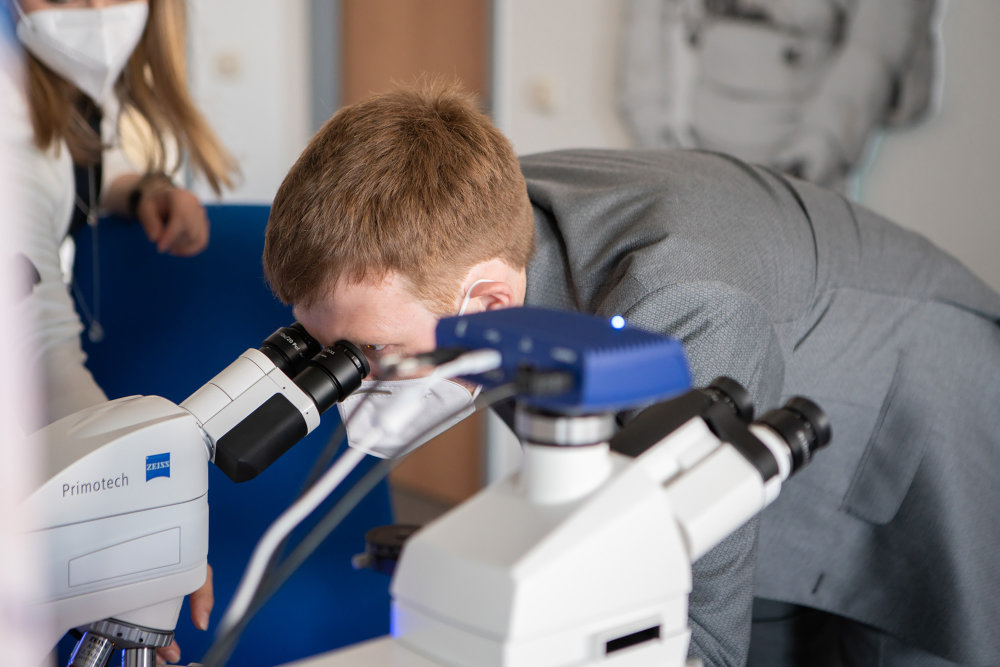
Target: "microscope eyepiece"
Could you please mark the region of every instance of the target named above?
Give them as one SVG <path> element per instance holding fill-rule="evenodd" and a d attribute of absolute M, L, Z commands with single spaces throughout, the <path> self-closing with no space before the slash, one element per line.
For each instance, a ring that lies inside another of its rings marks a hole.
<path fill-rule="evenodd" d="M 701 390 L 704 395 L 711 399 L 713 403 L 721 403 L 729 407 L 740 421 L 748 423 L 753 419 L 754 407 L 749 393 L 740 383 L 733 379 L 725 376 L 718 376 L 708 386 Z"/>
<path fill-rule="evenodd" d="M 349 395 L 360 387 L 362 379 L 370 373 L 370 366 L 365 356 L 358 347 L 346 340 L 340 340 L 320 352 L 308 361 L 304 369 L 294 377 L 294 383 L 309 395 L 321 413 Z"/>
<path fill-rule="evenodd" d="M 305 366 L 308 361 L 321 351 L 322 347 L 305 329 L 300 323 L 296 322 L 289 326 L 280 328 L 265 339 L 259 350 L 265 354 L 280 370 L 290 377 L 297 375 Z"/>
<path fill-rule="evenodd" d="M 783 438 L 792 453 L 792 474 L 808 462 L 814 453 L 829 443 L 832 436 L 832 430 L 829 418 L 817 404 L 803 397 L 792 397 L 783 407 L 767 412 L 757 421 L 768 426 Z"/>
<path fill-rule="evenodd" d="M 350 342 L 342 340 L 324 349 L 297 323 L 274 332 L 260 349 L 312 402 L 320 415 L 361 386 L 361 381 L 371 370 L 362 351 Z M 294 404 L 283 391 L 278 391 L 262 402 L 258 401 L 238 422 L 216 440 L 214 462 L 232 481 L 241 482 L 254 478 L 310 432 L 303 406 Z"/>

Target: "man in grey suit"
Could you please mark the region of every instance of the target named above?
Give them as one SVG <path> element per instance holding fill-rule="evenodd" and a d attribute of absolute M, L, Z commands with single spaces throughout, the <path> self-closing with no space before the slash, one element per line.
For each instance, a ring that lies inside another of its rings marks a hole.
<path fill-rule="evenodd" d="M 395 91 L 341 110 L 317 134 L 286 178 L 274 199 L 265 247 L 264 268 L 275 292 L 321 343 L 346 338 L 364 346 L 376 365 L 382 353 L 417 353 L 434 347 L 434 323 L 465 305 L 466 312 L 528 304 L 625 317 L 629 324 L 676 337 L 685 345 L 696 385 L 726 374 L 745 384 L 759 408 L 773 407 L 790 394 L 803 394 L 819 402 L 831 417 L 835 442 L 785 488 L 775 504 L 696 563 L 689 611 L 693 654 L 714 665 L 761 664 L 990 665 L 1000 656 L 1000 586 L 993 560 L 1000 549 L 1000 412 L 993 407 L 1000 394 L 1000 297 L 931 243 L 827 191 L 720 154 L 678 151 L 567 151 L 517 159 L 503 136 L 458 91 L 434 85 Z M 750 639 L 753 597 L 758 597 L 753 643 Z"/>

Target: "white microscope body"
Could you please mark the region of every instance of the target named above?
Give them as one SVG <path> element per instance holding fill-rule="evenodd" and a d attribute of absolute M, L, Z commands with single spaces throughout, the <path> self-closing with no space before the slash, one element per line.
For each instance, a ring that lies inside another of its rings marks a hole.
<path fill-rule="evenodd" d="M 70 664 L 101 667 L 116 647 L 124 650 L 123 664 L 155 664 L 155 647 L 170 645 L 183 598 L 205 583 L 208 545 L 208 462 L 215 462 L 234 482 L 251 479 L 319 423 L 320 413 L 358 385 L 368 369 L 363 361 L 344 363 L 344 357 L 363 356 L 356 348 L 346 352 L 342 342 L 323 350 L 300 328 L 281 328 L 259 349 L 248 350 L 179 406 L 157 396 L 134 396 L 104 403 L 68 416 L 35 433 L 29 441 L 47 467 L 45 480 L 23 503 L 38 524 L 29 535 L 34 550 L 45 562 L 47 596 L 38 602 L 53 621 L 51 640 L 39 648 L 39 663 L 65 633 L 79 627 L 85 632 Z M 356 369 L 351 378 L 344 368 Z"/>
<path fill-rule="evenodd" d="M 798 396 L 752 423 L 748 393 L 734 381 L 721 377 L 710 385 L 648 408 L 619 430 L 613 412 L 566 410 L 518 401 L 513 425 L 523 445 L 521 469 L 413 533 L 403 546 L 392 582 L 392 635 L 296 663 L 293 667 L 621 667 L 689 665 L 688 596 L 692 588 L 691 565 L 776 498 L 784 481 L 830 439 L 829 421 L 818 406 Z M 529 339 L 527 321 L 546 320 L 529 312 L 511 328 L 517 335 L 505 352 L 521 360 L 510 348 L 534 350 L 533 368 L 558 367 L 542 351 L 550 348 L 567 360 L 566 347 L 552 349 L 547 341 L 573 338 L 581 353 L 570 362 L 582 378 L 580 387 L 607 395 L 634 390 L 638 372 L 616 373 L 615 364 L 641 348 L 642 341 L 620 341 L 597 330 L 591 359 L 581 322 L 570 321 Z M 484 339 L 502 350 L 507 314 L 501 310 L 481 327 Z M 478 335 L 471 317 L 453 327 L 466 341 Z"/>
<path fill-rule="evenodd" d="M 432 667 L 573 667 L 687 664 L 689 638 L 687 600 L 691 587 L 691 564 L 776 497 L 784 480 L 830 439 L 822 410 L 800 398 L 750 424 L 744 390 L 729 379 L 650 407 L 619 431 L 612 407 L 689 380 L 677 344 L 639 331 L 613 331 L 576 319 L 560 324 L 558 314 L 509 309 L 440 322 L 437 342 L 452 326 L 453 345 L 500 350 L 511 378 L 535 368 L 574 378 L 572 391 L 554 398 L 518 400 L 514 426 L 524 445 L 523 468 L 414 534 L 406 544 L 393 581 L 393 635 L 299 664 Z M 207 461 L 212 461 L 236 482 L 251 479 L 318 424 L 320 414 L 358 388 L 370 370 L 361 351 L 344 340 L 322 350 L 295 324 L 272 335 L 260 350 L 250 350 L 179 406 L 155 396 L 122 398 L 72 415 L 37 433 L 32 443 L 45 451 L 49 475 L 24 504 L 40 520 L 31 538 L 44 558 L 50 589 L 42 604 L 56 625 L 51 644 L 73 627 L 85 630 L 70 667 L 103 667 L 114 649 L 123 648 L 123 666 L 153 665 L 156 647 L 170 644 L 183 597 L 204 583 L 208 542 Z M 568 332 L 585 343 L 572 350 L 561 344 Z M 51 649 L 40 646 L 39 661 Z"/>
<path fill-rule="evenodd" d="M 53 635 L 38 660 L 69 630 L 111 617 L 136 626 L 170 632 L 175 626 L 183 598 L 205 582 L 208 545 L 207 467 L 209 452 L 197 420 L 185 410 L 163 398 L 136 396 L 106 403 L 62 419 L 37 434 L 31 443 L 45 453 L 38 458 L 47 463 L 48 480 L 27 499 L 24 507 L 40 520 L 36 531 L 30 534 L 35 552 L 44 559 L 49 598 L 41 602 L 54 622 Z"/>
<path fill-rule="evenodd" d="M 677 429 L 662 445 L 633 460 L 609 451 L 607 444 L 560 448 L 525 442 L 523 470 L 472 499 L 441 520 L 416 533 L 404 549 L 393 586 L 394 634 L 400 643 L 442 665 L 549 667 L 557 665 L 685 665 L 689 641 L 687 598 L 691 588 L 691 564 L 766 505 L 768 492 L 758 472 L 735 450 L 720 442 L 698 418 Z"/>
<path fill-rule="evenodd" d="M 687 660 L 690 635 L 687 615 L 692 563 L 772 501 L 792 468 L 792 453 L 783 439 L 765 424 L 750 425 L 753 435 L 775 454 L 782 471 L 767 481 L 739 450 L 718 437 L 703 420 L 695 416 L 635 459 L 611 451 L 607 442 L 561 447 L 524 441 L 522 468 L 413 534 L 406 543 L 393 579 L 392 635 L 294 665 L 298 667 L 371 666 L 418 667 L 474 665 L 484 667 L 682 666 L 698 664 Z M 608 430 L 614 424 L 595 417 L 588 431 Z"/>

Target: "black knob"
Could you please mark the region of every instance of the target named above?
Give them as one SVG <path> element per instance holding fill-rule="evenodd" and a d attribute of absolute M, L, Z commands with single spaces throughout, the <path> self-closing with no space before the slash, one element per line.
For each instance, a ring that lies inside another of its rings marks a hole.
<path fill-rule="evenodd" d="M 364 556 L 355 562 L 375 571 L 391 575 L 394 571 L 405 543 L 420 527 L 415 525 L 398 524 L 379 526 L 371 529 L 365 534 L 366 546 Z"/>

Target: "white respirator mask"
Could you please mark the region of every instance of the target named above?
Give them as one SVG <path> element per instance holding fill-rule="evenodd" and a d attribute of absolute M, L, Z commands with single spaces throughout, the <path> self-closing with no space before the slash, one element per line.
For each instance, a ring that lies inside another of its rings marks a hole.
<path fill-rule="evenodd" d="M 134 1 L 101 8 L 43 9 L 25 15 L 17 0 L 12 1 L 19 15 L 16 30 L 17 36 L 28 51 L 44 64 L 76 87 L 100 105 L 106 102 L 118 78 L 143 34 L 148 16 L 147 2 Z"/>
<path fill-rule="evenodd" d="M 473 391 L 450 379 L 432 375 L 413 379 L 377 381 L 363 380 L 360 388 L 336 406 L 346 428 L 348 446 L 381 458 L 391 458 L 411 450 L 443 432 L 473 414 L 475 398 L 481 389 L 477 386 Z M 466 293 L 458 314 L 463 315 L 468 305 L 472 289 L 479 283 L 496 281 L 482 279 L 474 282 Z"/>

